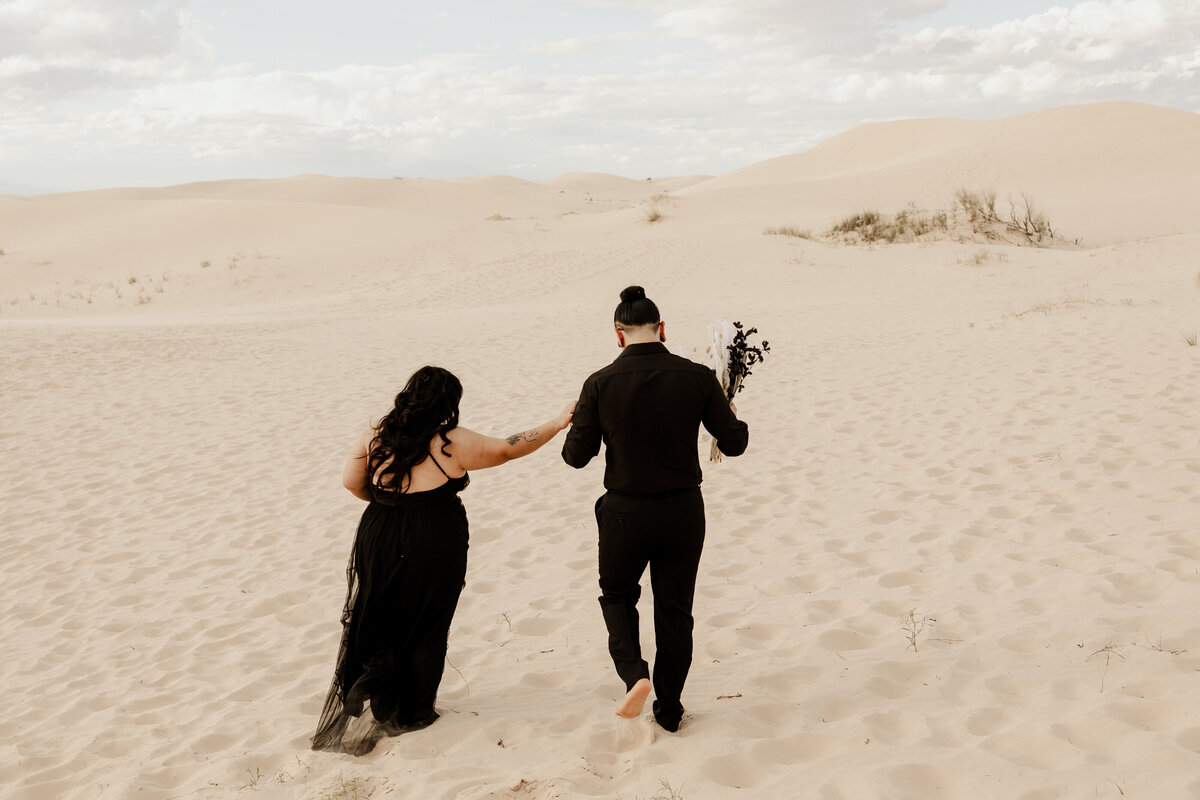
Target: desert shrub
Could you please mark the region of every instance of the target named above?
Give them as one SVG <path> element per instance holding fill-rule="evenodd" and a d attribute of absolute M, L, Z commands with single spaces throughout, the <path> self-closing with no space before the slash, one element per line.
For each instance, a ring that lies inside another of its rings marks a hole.
<path fill-rule="evenodd" d="M 808 229 L 801 229 L 796 226 L 778 226 L 776 227 L 767 227 L 764 231 L 764 235 L 779 235 L 805 239 L 812 239 L 812 231 Z"/>
<path fill-rule="evenodd" d="M 1070 241 L 1060 238 L 1044 212 L 1037 208 L 1029 195 L 1021 194 L 1019 202 L 1009 199 L 1010 209 L 1006 218 L 996 210 L 996 192 L 989 190 L 972 190 L 963 187 L 956 192 L 954 204 L 949 209 L 921 210 L 911 203 L 892 217 L 873 210 L 867 210 L 846 217 L 831 227 L 822 237 L 840 238 L 849 242 L 874 243 L 910 242 L 926 237 L 944 238 L 952 233 L 960 242 L 986 240 L 1045 247 L 1066 244 Z M 763 233 L 809 237 L 792 227 L 766 228 Z M 969 236 L 961 231 L 964 216 L 970 228 Z M 1081 246 L 1080 239 L 1074 239 L 1074 245 Z"/>
<path fill-rule="evenodd" d="M 831 228 L 830 234 L 854 237 L 863 242 L 872 242 L 885 241 L 892 244 L 898 241 L 909 241 L 938 230 L 948 230 L 948 215 L 943 212 L 923 212 L 913 207 L 898 212 L 893 218 L 874 211 L 866 211 L 846 217 Z"/>
<path fill-rule="evenodd" d="M 895 217 L 896 237 L 901 238 L 910 234 L 914 237 L 922 236 L 938 230 L 944 231 L 948 229 L 948 216 L 946 212 L 923 212 L 915 208 L 915 205 L 901 211 Z"/>
<path fill-rule="evenodd" d="M 872 229 L 880 223 L 880 215 L 874 211 L 866 211 L 849 216 L 833 226 L 832 232 L 837 233 L 849 233 Z"/>
<path fill-rule="evenodd" d="M 1001 221 L 995 209 L 996 195 L 994 191 L 971 191 L 962 187 L 956 194 L 956 199 L 970 222 L 985 221 L 999 222 Z"/>
<path fill-rule="evenodd" d="M 845 218 L 832 227 L 830 233 L 855 237 L 863 242 L 889 241 L 894 242 L 897 234 L 895 225 L 886 220 L 877 211 L 864 211 Z"/>
<path fill-rule="evenodd" d="M 644 214 L 644 219 L 649 223 L 654 223 L 660 221 L 664 216 L 662 209 L 662 204 L 665 200 L 665 195 L 658 194 L 653 196 L 648 200 Z"/>
<path fill-rule="evenodd" d="M 1045 212 L 1036 208 L 1029 194 L 1021 193 L 1020 204 L 1009 198 L 1010 209 L 1007 218 L 1002 218 L 996 210 L 996 195 L 994 191 L 972 191 L 962 187 L 956 194 L 956 199 L 972 228 L 973 233 L 983 235 L 988 238 L 997 238 L 997 231 L 1019 234 L 1031 244 L 1052 243 L 1059 238 Z M 1073 244 L 1080 245 L 1080 240 L 1076 239 Z"/>
<path fill-rule="evenodd" d="M 1055 233 L 1048 219 L 1042 211 L 1035 209 L 1032 201 L 1028 195 L 1023 193 L 1021 197 L 1022 205 L 1020 209 L 1010 200 L 1011 210 L 1008 224 L 1010 228 L 1032 240 L 1040 242 L 1046 239 L 1055 239 Z"/>

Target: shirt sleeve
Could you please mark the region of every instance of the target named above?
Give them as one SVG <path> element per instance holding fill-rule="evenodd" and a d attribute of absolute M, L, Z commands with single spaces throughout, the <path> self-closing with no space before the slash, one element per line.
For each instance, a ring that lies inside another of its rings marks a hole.
<path fill-rule="evenodd" d="M 729 405 L 729 401 L 712 371 L 708 371 L 705 384 L 708 394 L 705 403 L 702 420 L 704 427 L 715 439 L 722 455 L 733 457 L 743 454 L 748 444 L 748 427 L 745 422 L 738 420 Z"/>
<path fill-rule="evenodd" d="M 597 404 L 598 397 L 594 381 L 589 379 L 583 386 L 572 417 L 572 425 L 566 436 L 562 450 L 562 458 L 569 465 L 577 469 L 584 467 L 599 452 L 602 439 L 602 433 L 599 425 Z"/>

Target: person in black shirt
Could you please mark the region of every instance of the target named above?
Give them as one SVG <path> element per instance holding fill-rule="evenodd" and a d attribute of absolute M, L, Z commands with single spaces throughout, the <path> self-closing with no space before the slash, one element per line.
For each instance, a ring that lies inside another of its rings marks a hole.
<path fill-rule="evenodd" d="M 617 342 L 623 351 L 613 363 L 590 376 L 584 383 L 562 451 L 564 462 L 581 469 L 605 446 L 605 494 L 594 504 L 599 530 L 599 600 L 609 636 L 609 652 L 627 693 L 615 713 L 630 718 L 639 716 L 652 687 L 654 691 L 653 717 L 667 731 L 677 731 L 684 711 L 680 697 L 691 664 L 693 620 L 692 605 L 705 528 L 698 446 L 698 429 L 702 423 L 726 456 L 738 456 L 747 448 L 748 433 L 711 369 L 670 353 L 663 345 L 666 330 L 656 306 L 637 285 L 625 289 L 613 316 Z M 640 579 L 648 564 L 654 601 L 654 627 L 657 645 L 653 678 L 641 653 L 637 604 L 641 592 Z"/>

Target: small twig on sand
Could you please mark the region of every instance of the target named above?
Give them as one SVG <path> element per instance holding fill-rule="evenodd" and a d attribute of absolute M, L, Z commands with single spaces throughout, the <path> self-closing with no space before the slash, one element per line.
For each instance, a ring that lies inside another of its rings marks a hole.
<path fill-rule="evenodd" d="M 905 632 L 905 637 L 914 653 L 918 652 L 918 638 L 923 631 L 937 620 L 924 615 L 916 616 L 914 607 L 905 615 L 900 618 L 900 622 L 901 626 Z"/>
<path fill-rule="evenodd" d="M 1116 655 L 1122 660 L 1126 660 L 1126 657 L 1116 649 L 1115 645 L 1110 644 L 1092 653 L 1085 661 L 1089 661 L 1094 657 L 1101 654 L 1105 655 L 1105 666 L 1101 677 L 1100 692 L 1104 692 L 1106 676 L 1112 656 Z"/>
<path fill-rule="evenodd" d="M 459 675 L 467 689 L 467 696 L 469 699 L 470 693 L 469 683 L 461 671 L 447 657 L 446 661 Z"/>
<path fill-rule="evenodd" d="M 1158 652 L 1167 653 L 1173 655 L 1180 655 L 1188 651 L 1185 649 L 1176 649 L 1164 648 L 1162 644 L 1162 639 L 1160 634 L 1157 644 L 1151 642 L 1147 636 L 1147 641 L 1150 648 Z"/>

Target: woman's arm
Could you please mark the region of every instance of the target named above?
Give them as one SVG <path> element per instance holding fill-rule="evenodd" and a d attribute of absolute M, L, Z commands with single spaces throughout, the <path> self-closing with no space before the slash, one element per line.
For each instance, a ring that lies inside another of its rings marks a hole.
<path fill-rule="evenodd" d="M 483 435 L 459 426 L 447 434 L 451 443 L 447 451 L 465 470 L 475 470 L 493 467 L 530 454 L 551 440 L 559 432 L 569 426 L 575 403 L 566 405 L 558 416 L 548 422 L 502 439 Z"/>
<path fill-rule="evenodd" d="M 343 471 L 343 486 L 356 497 L 362 500 L 368 501 L 372 499 L 368 489 L 369 478 L 367 474 L 368 458 L 368 451 L 371 440 L 374 436 L 374 429 L 368 428 L 358 437 L 346 462 Z"/>

